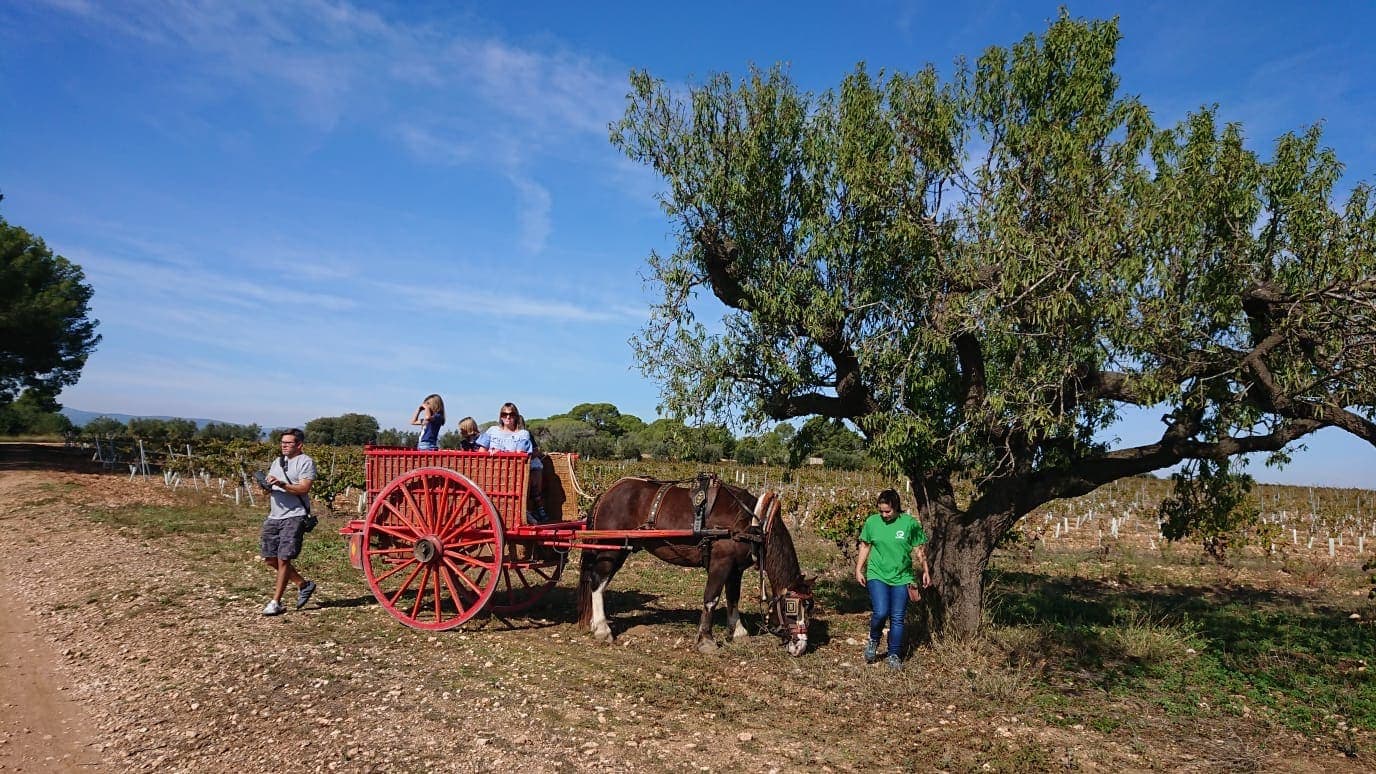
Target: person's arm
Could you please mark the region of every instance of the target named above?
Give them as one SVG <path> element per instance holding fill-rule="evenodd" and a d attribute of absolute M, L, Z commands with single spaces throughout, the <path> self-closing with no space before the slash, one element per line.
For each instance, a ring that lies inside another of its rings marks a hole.
<path fill-rule="evenodd" d="M 921 566 L 922 572 L 922 585 L 924 588 L 932 585 L 926 549 L 926 543 L 918 546 L 916 550 L 917 556 Z"/>
<path fill-rule="evenodd" d="M 864 585 L 867 583 L 865 574 L 867 562 L 871 549 L 871 544 L 862 541 L 860 544 L 855 570 L 855 577 L 858 583 Z"/>
<path fill-rule="evenodd" d="M 427 413 L 427 406 L 421 405 L 416 411 L 409 423 L 414 426 L 424 425 L 428 419 L 422 416 Z"/>
<path fill-rule="evenodd" d="M 275 478 L 270 476 L 268 480 L 278 486 L 285 492 L 290 494 L 304 497 L 310 491 L 316 471 L 313 461 L 308 460 L 299 472 L 300 480 L 293 482 L 288 482 L 285 467 L 282 467 L 283 473 L 283 478 Z"/>
<path fill-rule="evenodd" d="M 278 485 L 287 493 L 299 496 L 303 496 L 308 493 L 313 483 L 313 479 L 306 478 L 294 483 L 288 483 L 284 481 L 279 481 Z"/>

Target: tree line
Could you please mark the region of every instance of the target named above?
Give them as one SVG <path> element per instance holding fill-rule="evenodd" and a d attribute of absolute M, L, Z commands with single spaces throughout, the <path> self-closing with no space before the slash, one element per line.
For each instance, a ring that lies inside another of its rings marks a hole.
<path fill-rule="evenodd" d="M 583 403 L 562 414 L 526 422 L 537 447 L 546 452 L 572 452 L 589 459 L 638 459 L 642 457 L 706 463 L 730 458 L 742 464 L 771 464 L 797 467 L 817 458 L 827 467 L 850 470 L 861 469 L 871 465 L 861 436 L 841 422 L 814 416 L 798 428 L 783 422 L 760 434 L 737 437 L 723 424 L 710 423 L 690 426 L 677 419 L 661 418 L 648 423 L 635 415 L 624 414 L 612 403 Z M 258 440 L 276 435 L 286 428 L 273 428 L 267 435 L 258 424 L 211 423 L 199 428 L 191 419 L 132 418 L 127 424 L 102 415 L 79 428 L 83 435 L 104 439 L 130 438 L 158 444 L 213 440 Z M 376 418 L 367 414 L 349 413 L 312 419 L 304 425 L 308 443 L 314 446 L 356 446 L 366 444 L 413 447 L 418 439 L 418 433 L 380 427 Z M 441 449 L 458 449 L 460 438 L 456 428 L 440 435 Z M 496 423 L 491 421 L 479 424 L 484 429 Z"/>

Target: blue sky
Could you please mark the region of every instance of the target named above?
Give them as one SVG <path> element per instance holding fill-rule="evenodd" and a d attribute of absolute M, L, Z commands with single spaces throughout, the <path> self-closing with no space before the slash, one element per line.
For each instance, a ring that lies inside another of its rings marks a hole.
<path fill-rule="evenodd" d="M 940 66 L 1045 29 L 1058 2 L 646 3 L 402 3 L 29 0 L 0 7 L 0 212 L 82 266 L 97 292 L 93 304 L 104 340 L 62 403 L 83 410 L 206 417 L 281 426 L 352 410 L 375 415 L 384 426 L 403 425 L 425 393 L 440 392 L 453 414 L 492 419 L 501 402 L 514 399 L 529 417 L 561 413 L 579 402 L 608 401 L 647 420 L 654 418 L 658 390 L 635 370 L 629 345 L 652 301 L 641 279 L 649 251 L 671 249 L 670 226 L 653 202 L 658 180 L 620 157 L 607 141 L 607 125 L 622 114 L 628 71 L 637 67 L 678 85 L 783 61 L 808 90 L 829 89 L 861 59 L 873 70 Z M 1321 120 L 1352 181 L 1376 179 L 1376 87 L 1368 74 L 1376 71 L 1376 4 L 1364 3 L 1199 2 L 1066 3 L 1076 17 L 1120 16 L 1122 89 L 1141 95 L 1160 121 L 1172 123 L 1200 104 L 1217 103 L 1223 118 L 1242 122 L 1256 149 L 1267 151 L 1277 134 Z M 1255 471 L 1262 480 L 1369 486 L 1376 450 L 1329 430 L 1285 472 Z M 1146 414 L 1123 422 L 1124 441 L 1146 440 L 1153 424 Z"/>

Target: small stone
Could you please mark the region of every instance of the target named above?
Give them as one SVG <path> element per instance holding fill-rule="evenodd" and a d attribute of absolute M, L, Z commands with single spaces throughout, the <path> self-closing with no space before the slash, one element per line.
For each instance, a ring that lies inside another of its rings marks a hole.
<path fill-rule="evenodd" d="M 738 741 L 743 742 L 747 742 L 752 741 L 754 737 L 752 733 L 748 732 L 742 732 L 737 735 Z"/>

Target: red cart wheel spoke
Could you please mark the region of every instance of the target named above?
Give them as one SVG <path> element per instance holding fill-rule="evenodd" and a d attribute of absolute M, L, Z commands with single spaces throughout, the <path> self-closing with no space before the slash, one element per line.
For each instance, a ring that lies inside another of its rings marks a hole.
<path fill-rule="evenodd" d="M 533 544 L 507 543 L 505 558 L 491 606 L 494 613 L 501 615 L 512 615 L 524 612 L 550 592 L 557 583 L 563 571 L 567 554 L 558 553 L 549 547 Z"/>
<path fill-rule="evenodd" d="M 452 524 L 446 526 L 441 532 L 441 538 L 446 541 L 452 541 L 465 532 L 471 530 L 477 525 L 482 523 L 483 519 L 483 515 L 481 511 L 477 511 L 472 518 L 461 521 L 456 518 Z"/>
<path fill-rule="evenodd" d="M 407 590 L 416 577 L 422 570 L 424 566 L 417 563 L 405 580 L 399 585 L 394 593 L 390 595 L 389 600 L 394 606 L 401 597 Z"/>
<path fill-rule="evenodd" d="M 466 568 L 461 568 L 452 561 L 446 558 L 445 565 L 448 570 L 474 593 L 480 593 L 483 576 L 491 569 L 490 565 L 486 565 L 475 563 Z M 476 579 L 469 577 L 470 571 Z"/>
<path fill-rule="evenodd" d="M 396 517 L 396 519 L 412 536 L 420 534 L 421 530 L 404 514 L 392 503 L 384 500 L 379 500 L 375 508 L 380 507 Z"/>
<path fill-rule="evenodd" d="M 376 599 L 390 614 L 415 629 L 442 630 L 459 626 L 485 608 L 497 588 L 504 552 L 504 534 L 501 521 L 489 498 L 470 479 L 455 471 L 439 468 L 424 468 L 401 474 L 378 493 L 364 523 L 361 543 L 364 574 Z"/>
<path fill-rule="evenodd" d="M 436 526 L 436 532 L 440 534 L 443 539 L 447 539 L 458 529 L 462 529 L 459 522 L 461 516 L 469 506 L 469 498 L 467 492 L 458 492 L 459 497 L 444 511 L 450 516 Z"/>
<path fill-rule="evenodd" d="M 376 578 L 380 582 L 384 581 L 415 563 L 414 560 L 407 560 L 407 561 L 394 567 Z"/>
<path fill-rule="evenodd" d="M 453 573 L 447 566 L 441 567 L 440 575 L 451 599 L 457 600 L 461 600 L 461 596 L 455 587 Z"/>
<path fill-rule="evenodd" d="M 376 528 L 379 532 L 398 540 L 405 541 L 409 546 L 415 543 L 416 533 L 408 529 L 401 528 L 391 525 L 380 525 Z"/>

